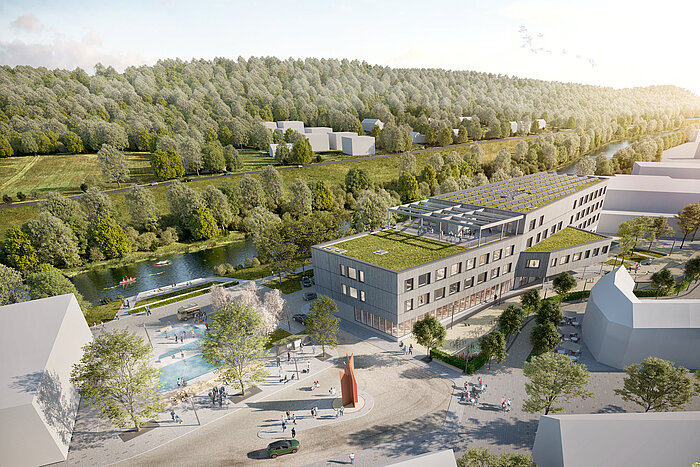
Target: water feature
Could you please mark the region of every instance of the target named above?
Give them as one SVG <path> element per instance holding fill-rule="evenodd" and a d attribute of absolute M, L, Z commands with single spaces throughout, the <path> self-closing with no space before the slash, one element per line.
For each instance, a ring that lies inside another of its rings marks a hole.
<path fill-rule="evenodd" d="M 156 266 L 154 261 L 144 261 L 117 268 L 109 268 L 93 270 L 74 276 L 71 280 L 85 299 L 95 305 L 99 304 L 100 300 L 105 297 L 132 296 L 140 292 L 201 277 L 215 275 L 214 267 L 221 263 L 229 263 L 235 265 L 242 264 L 246 257 L 253 257 L 258 254 L 251 239 L 247 239 L 203 251 L 166 256 L 158 259 L 170 260 L 171 264 L 163 266 Z M 132 285 L 123 287 L 118 284 L 124 277 L 134 277 L 138 280 Z"/>
<path fill-rule="evenodd" d="M 177 387 L 177 379 L 184 377 L 187 382 L 212 371 L 211 365 L 205 361 L 201 354 L 196 355 L 185 359 L 180 359 L 173 363 L 161 368 L 160 375 L 160 382 L 164 390 L 168 390 Z"/>

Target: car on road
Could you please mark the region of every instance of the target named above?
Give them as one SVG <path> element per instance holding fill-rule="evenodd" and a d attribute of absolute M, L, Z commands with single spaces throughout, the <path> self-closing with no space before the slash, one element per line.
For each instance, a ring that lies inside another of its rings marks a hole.
<path fill-rule="evenodd" d="M 301 284 L 305 287 L 309 287 L 313 284 L 312 283 L 311 279 L 307 276 L 303 276 L 301 280 Z"/>
<path fill-rule="evenodd" d="M 317 294 L 314 292 L 306 292 L 303 297 L 305 301 L 309 301 L 313 300 L 317 298 Z"/>
<path fill-rule="evenodd" d="M 293 320 L 303 325 L 307 324 L 306 323 L 306 315 L 301 313 L 293 315 Z"/>
<path fill-rule="evenodd" d="M 300 164 L 295 167 L 299 168 L 303 168 L 303 165 Z"/>
<path fill-rule="evenodd" d="M 151 186 L 156 186 L 159 184 L 156 182 L 152 182 L 148 185 Z"/>
<path fill-rule="evenodd" d="M 184 182 L 190 182 L 194 180 L 191 178 L 185 178 L 181 181 Z"/>
<path fill-rule="evenodd" d="M 300 445 L 299 441 L 295 439 L 289 440 L 279 440 L 269 444 L 267 448 L 267 452 L 270 458 L 275 458 L 280 455 L 291 453 L 296 453 L 300 449 Z"/>

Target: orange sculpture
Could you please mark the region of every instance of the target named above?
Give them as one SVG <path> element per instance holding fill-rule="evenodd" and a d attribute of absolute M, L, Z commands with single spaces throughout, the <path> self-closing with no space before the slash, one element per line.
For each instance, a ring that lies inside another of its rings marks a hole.
<path fill-rule="evenodd" d="M 342 399 L 342 404 L 344 407 L 349 405 L 354 408 L 357 402 L 358 404 L 358 394 L 356 381 L 354 371 L 354 366 L 353 353 L 348 357 L 346 354 L 346 362 L 344 365 L 344 372 L 340 372 Z"/>

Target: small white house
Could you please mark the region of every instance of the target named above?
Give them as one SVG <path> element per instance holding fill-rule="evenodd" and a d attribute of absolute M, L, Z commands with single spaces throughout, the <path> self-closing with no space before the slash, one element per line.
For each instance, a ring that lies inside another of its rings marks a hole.
<path fill-rule="evenodd" d="M 264 127 L 272 131 L 274 131 L 276 128 L 277 130 L 277 124 L 274 122 L 266 121 L 262 121 L 264 122 L 261 122 Z"/>
<path fill-rule="evenodd" d="M 418 144 L 422 144 L 425 143 L 425 135 L 414 131 L 409 134 L 409 135 L 411 139 L 412 143 Z"/>
<path fill-rule="evenodd" d="M 342 152 L 349 155 L 371 155 L 375 154 L 375 138 L 371 136 L 342 136 Z"/>
<path fill-rule="evenodd" d="M 542 130 L 544 130 L 546 127 L 546 123 L 545 119 L 536 119 L 539 125 L 539 129 Z"/>
<path fill-rule="evenodd" d="M 373 130 L 375 126 L 378 126 L 380 130 L 382 130 L 384 125 L 384 124 L 381 120 L 377 119 L 372 119 L 366 118 L 361 122 L 362 130 L 367 133 L 369 133 Z"/>
<path fill-rule="evenodd" d="M 518 132 L 518 128 L 519 128 L 518 122 L 514 121 L 509 121 L 510 126 L 511 134 L 515 134 Z"/>
<path fill-rule="evenodd" d="M 459 117 L 460 121 L 461 122 L 465 120 L 470 121 L 474 118 L 470 116 L 468 117 Z"/>
<path fill-rule="evenodd" d="M 458 137 L 459 135 L 459 129 L 454 129 L 452 130 L 454 137 Z"/>
<path fill-rule="evenodd" d="M 276 144 L 270 144 L 269 147 L 269 156 L 274 158 L 276 153 L 277 147 L 280 145 Z M 290 143 L 283 143 L 286 144 L 290 152 L 294 144 Z"/>
<path fill-rule="evenodd" d="M 329 139 L 329 146 L 330 150 L 342 150 L 342 137 L 347 136 L 359 136 L 354 132 L 331 132 L 327 134 Z"/>
<path fill-rule="evenodd" d="M 304 135 L 310 143 L 313 151 L 316 152 L 328 151 L 330 150 L 328 133 L 305 133 Z"/>
<path fill-rule="evenodd" d="M 277 121 L 277 128 L 281 130 L 283 134 L 287 129 L 291 129 L 300 133 L 303 134 L 305 133 L 304 127 L 304 123 L 300 121 Z"/>

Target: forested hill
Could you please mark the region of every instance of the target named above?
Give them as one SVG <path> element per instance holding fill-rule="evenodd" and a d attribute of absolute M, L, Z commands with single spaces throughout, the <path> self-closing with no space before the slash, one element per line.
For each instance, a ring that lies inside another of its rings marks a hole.
<path fill-rule="evenodd" d="M 94 77 L 79 69 L 71 71 L 27 67 L 0 67 L 0 155 L 35 153 L 97 151 L 103 143 L 134 150 L 153 150 L 164 135 L 198 144 L 217 139 L 225 145 L 266 147 L 269 137 L 259 120 L 301 120 L 310 126 L 332 126 L 334 130 L 357 131 L 362 118 L 373 117 L 425 133 L 438 134 L 445 128 L 459 128 L 461 116 L 469 116 L 483 128 L 483 138 L 506 136 L 507 121 L 545 118 L 549 127 L 578 127 L 581 131 L 596 132 L 604 142 L 631 130 L 639 134 L 679 127 L 683 118 L 700 116 L 700 97 L 673 85 L 618 90 L 603 87 L 526 79 L 477 72 L 430 69 L 395 69 L 347 60 L 254 58 L 233 60 L 225 59 L 191 61 L 163 60 L 153 66 L 129 67 L 122 74 L 98 64 Z"/>

